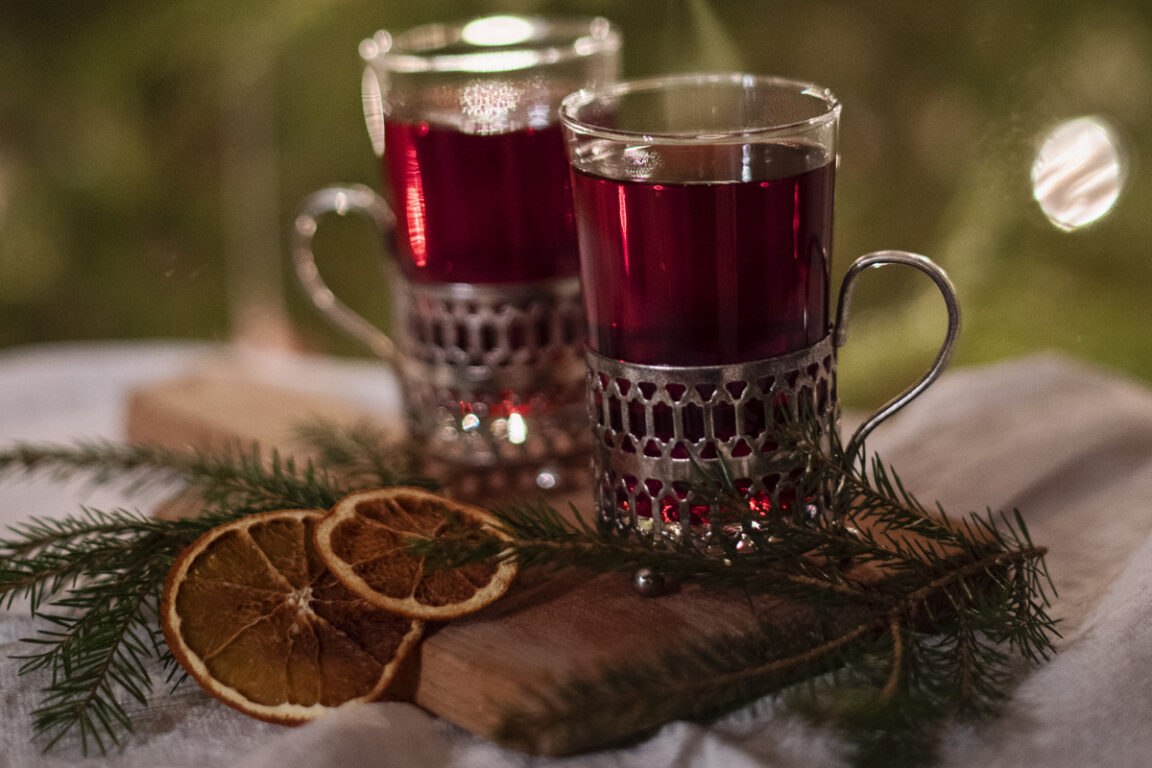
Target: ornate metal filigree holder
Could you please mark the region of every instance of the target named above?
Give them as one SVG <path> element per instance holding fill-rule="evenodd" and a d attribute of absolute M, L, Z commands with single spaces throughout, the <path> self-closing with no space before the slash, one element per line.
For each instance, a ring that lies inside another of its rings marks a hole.
<path fill-rule="evenodd" d="M 959 309 L 951 283 L 944 272 L 924 256 L 888 250 L 859 258 L 850 268 L 842 284 L 835 323 L 821 342 L 789 354 L 752 362 L 715 366 L 646 365 L 611 359 L 589 350 L 586 355 L 588 374 L 588 405 L 593 424 L 596 505 L 601 526 L 638 529 L 653 536 L 679 539 L 687 530 L 703 545 L 709 541 L 712 509 L 692 485 L 700 481 L 700 469 L 724 463 L 738 491 L 764 512 L 787 510 L 793 499 L 794 479 L 780 472 L 779 447 L 774 441 L 773 429 L 800 415 L 815 419 L 823 435 L 839 429 L 840 412 L 837 388 L 837 350 L 845 343 L 847 312 L 856 278 L 867 268 L 895 264 L 914 267 L 931 277 L 943 295 L 948 315 L 948 332 L 932 366 L 922 378 L 871 416 L 858 428 L 846 445 L 847 456 L 853 457 L 871 431 L 940 376 L 948 361 L 959 329 Z"/>
<path fill-rule="evenodd" d="M 700 367 L 642 365 L 609 359 L 589 350 L 587 358 L 597 477 L 595 493 L 601 524 L 635 527 L 658 536 L 679 537 L 685 523 L 702 530 L 711 515 L 707 502 L 700 499 L 693 483 L 700 483 L 699 469 L 723 460 L 738 490 L 765 509 L 781 509 L 789 478 L 774 471 L 773 455 L 779 450 L 772 427 L 803 412 L 819 420 L 823 432 L 839 428 L 839 409 L 836 394 L 836 363 L 831 334 L 817 344 L 791 354 L 748 363 Z"/>
<path fill-rule="evenodd" d="M 401 351 L 399 366 L 411 430 L 429 457 L 455 467 L 536 471 L 534 482 L 545 489 L 560 481 L 558 463 L 586 454 L 589 447 L 584 406 L 582 354 L 585 334 L 579 283 L 576 278 L 516 285 L 442 284 L 409 283 L 397 278 L 394 290 L 396 301 L 393 325 Z"/>
<path fill-rule="evenodd" d="M 297 277 L 312 303 L 331 321 L 396 368 L 401 380 L 410 435 L 437 476 L 458 495 L 474 497 L 527 488 L 549 490 L 563 487 L 586 473 L 589 438 L 585 405 L 583 355 L 585 331 L 578 278 L 514 284 L 418 283 L 405 280 L 393 266 L 390 271 L 394 336 L 388 335 L 342 302 L 325 284 L 315 262 L 311 244 L 320 215 L 355 213 L 369 218 L 383 235 L 392 230 L 394 217 L 384 200 L 366 186 L 321 189 L 305 199 L 295 225 L 293 255 Z"/>

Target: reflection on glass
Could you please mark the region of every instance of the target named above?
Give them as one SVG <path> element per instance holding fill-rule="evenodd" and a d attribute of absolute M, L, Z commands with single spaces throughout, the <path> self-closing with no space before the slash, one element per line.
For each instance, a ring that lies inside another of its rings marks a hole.
<path fill-rule="evenodd" d="M 472 21 L 465 25 L 461 33 L 464 41 L 473 45 L 492 46 L 502 46 L 519 44 L 530 39 L 534 32 L 532 23 L 525 18 L 512 16 L 492 16 Z"/>
<path fill-rule="evenodd" d="M 509 116 L 519 108 L 523 95 L 522 90 L 509 82 L 501 80 L 486 80 L 467 86 L 460 95 L 459 112 L 463 119 L 464 128 L 469 132 L 484 134 L 504 132 L 509 126 Z"/>
<path fill-rule="evenodd" d="M 519 413 L 513 412 L 508 419 L 508 441 L 515 444 L 523 444 L 527 438 L 527 425 L 523 416 Z"/>
<path fill-rule="evenodd" d="M 1044 213 L 1055 226 L 1070 231 L 1091 224 L 1106 215 L 1115 205 L 1123 188 L 1127 167 L 1116 135 L 1106 123 L 1096 117 L 1082 117 L 1062 123 L 1051 131 L 1042 143 L 1032 168 L 1033 195 Z"/>

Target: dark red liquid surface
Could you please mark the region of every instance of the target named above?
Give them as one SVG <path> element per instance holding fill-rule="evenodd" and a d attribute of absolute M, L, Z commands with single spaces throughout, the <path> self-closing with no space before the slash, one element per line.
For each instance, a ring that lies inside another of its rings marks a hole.
<path fill-rule="evenodd" d="M 470 134 L 425 123 L 388 122 L 385 127 L 384 177 L 397 220 L 395 243 L 399 263 L 409 279 L 426 282 L 514 283 L 577 275 L 578 260 L 570 197 L 570 178 L 559 125 L 495 134 Z"/>
<path fill-rule="evenodd" d="M 761 145 L 757 147 L 665 147 L 657 169 L 663 181 L 620 181 L 574 171 L 573 191 L 579 231 L 582 279 L 592 348 L 607 356 L 643 364 L 712 365 L 758 360 L 801 349 L 820 340 L 827 332 L 832 223 L 833 167 L 816 149 L 787 145 Z M 694 181 L 719 169 L 743 180 L 719 183 Z"/>

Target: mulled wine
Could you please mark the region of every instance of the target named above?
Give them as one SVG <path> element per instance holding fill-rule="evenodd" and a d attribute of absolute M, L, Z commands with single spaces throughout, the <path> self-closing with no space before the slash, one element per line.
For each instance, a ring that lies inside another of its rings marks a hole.
<path fill-rule="evenodd" d="M 391 204 L 397 220 L 394 238 L 397 259 L 406 277 L 417 282 L 522 283 L 577 275 L 578 261 L 568 168 L 559 124 L 491 134 L 468 133 L 422 121 L 410 123 L 386 122 L 383 168 Z"/>
<path fill-rule="evenodd" d="M 808 347 L 827 335 L 832 228 L 834 165 L 826 150 L 801 143 L 662 145 L 658 155 L 647 154 L 644 147 L 629 147 L 598 162 L 616 179 L 574 168 L 572 185 L 580 247 L 580 265 L 592 348 L 604 355 L 634 363 L 676 365 L 713 365 L 761 360 Z"/>
<path fill-rule="evenodd" d="M 428 461 L 427 469 L 458 497 L 482 493 L 491 498 L 528 484 L 536 491 L 563 487 L 580 476 L 589 442 L 584 402 L 584 328 L 568 166 L 558 109 L 564 95 L 614 82 L 622 38 L 613 23 L 601 18 L 496 15 L 449 23 L 432 23 L 397 33 L 381 30 L 358 45 L 365 67 L 361 79 L 361 104 L 372 149 L 381 160 L 383 196 L 364 185 L 336 185 L 306 197 L 294 222 L 293 265 L 307 297 L 330 320 L 394 367 L 400 380 L 410 436 Z M 321 219 L 329 214 L 366 216 L 386 241 L 391 317 L 387 332 L 343 301 L 324 281 L 312 250 Z"/>

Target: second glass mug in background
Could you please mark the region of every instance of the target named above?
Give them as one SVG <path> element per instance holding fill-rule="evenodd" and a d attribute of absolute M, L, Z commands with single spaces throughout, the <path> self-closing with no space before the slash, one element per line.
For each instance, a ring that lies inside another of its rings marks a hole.
<path fill-rule="evenodd" d="M 958 331 L 958 306 L 949 278 L 926 257 L 898 251 L 877 252 L 857 259 L 844 277 L 834 325 L 830 321 L 832 218 L 840 104 L 827 89 L 803 82 L 742 74 L 679 75 L 617 84 L 568 96 L 560 109 L 573 172 L 573 189 L 589 335 L 588 394 L 593 422 L 597 509 L 601 525 L 637 528 L 678 538 L 685 523 L 707 538 L 710 507 L 695 491 L 699 468 L 724 462 L 738 489 L 761 511 L 790 507 L 788 479 L 773 472 L 773 427 L 790 413 L 812 413 L 825 430 L 838 430 L 837 349 L 844 343 L 845 319 L 855 279 L 868 267 L 902 263 L 926 273 L 942 292 L 948 312 L 947 336 L 930 370 L 915 384 L 866 420 L 846 444 L 851 457 L 871 430 L 930 384 L 945 367 Z"/>
<path fill-rule="evenodd" d="M 318 310 L 399 370 L 412 438 L 427 458 L 440 463 L 448 480 L 471 477 L 489 486 L 527 481 L 547 490 L 562 484 L 562 461 L 587 454 L 588 440 L 584 390 L 584 326 L 579 294 L 578 261 L 569 190 L 569 171 L 557 116 L 559 102 L 569 92 L 611 83 L 617 77 L 620 35 L 606 19 L 550 19 L 498 15 L 457 24 L 431 24 L 393 36 L 383 30 L 362 43 L 364 111 L 373 148 L 381 159 L 386 200 L 364 186 L 331 187 L 308 196 L 296 221 L 293 255 L 298 278 Z M 393 317 L 391 338 L 339 300 L 322 280 L 311 248 L 319 216 L 329 213 L 366 215 L 377 224 L 393 253 L 390 276 Z"/>

